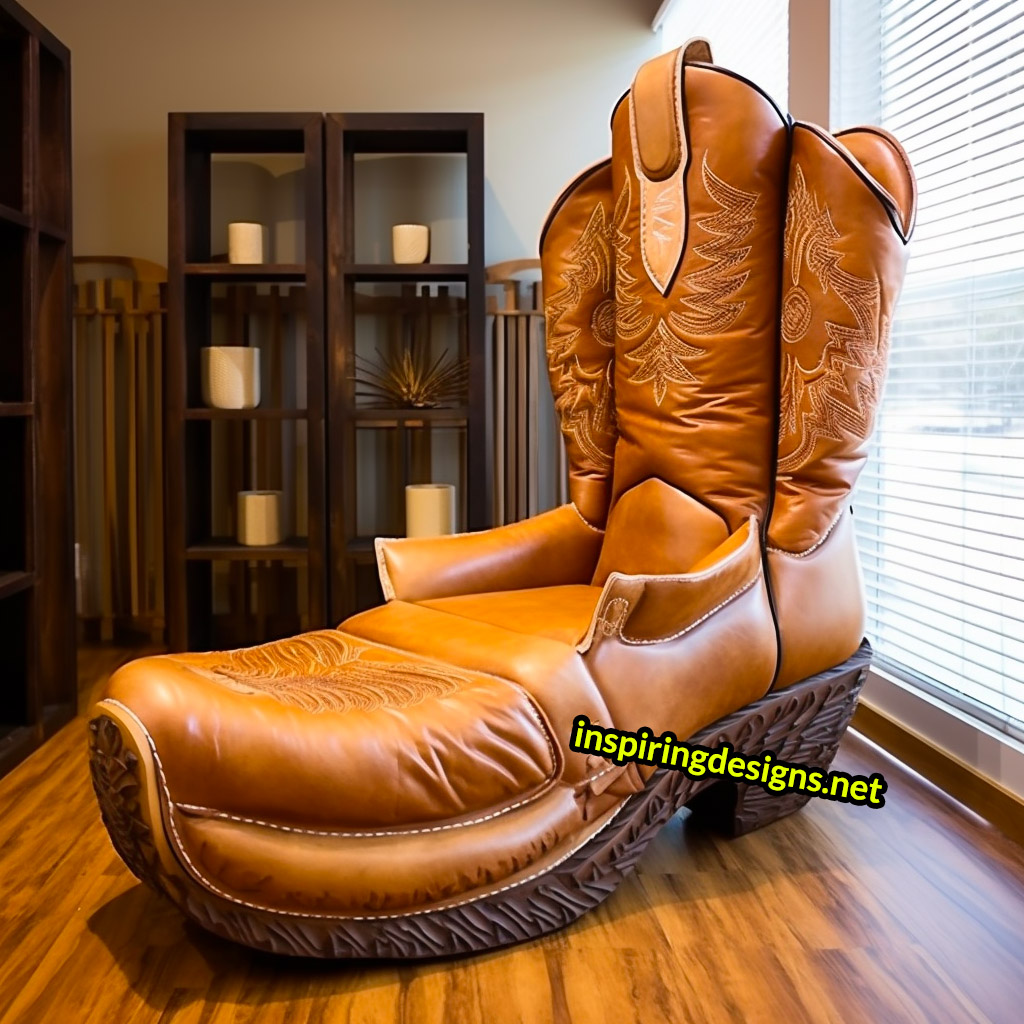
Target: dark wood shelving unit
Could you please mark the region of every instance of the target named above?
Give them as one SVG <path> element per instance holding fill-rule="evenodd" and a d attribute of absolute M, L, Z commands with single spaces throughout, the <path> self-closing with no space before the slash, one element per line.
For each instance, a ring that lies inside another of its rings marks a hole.
<path fill-rule="evenodd" d="M 165 435 L 166 611 L 170 649 L 195 650 L 255 643 L 327 624 L 325 485 L 323 114 L 315 113 L 174 114 L 169 115 L 168 341 L 165 360 Z M 296 253 L 301 263 L 230 264 L 216 259 L 212 239 L 215 157 L 229 154 L 242 161 L 262 154 L 297 154 L 302 162 L 304 253 Z M 200 348 L 215 343 L 213 323 L 219 309 L 235 316 L 248 340 L 228 342 L 261 345 L 263 404 L 248 410 L 209 409 L 202 406 Z M 234 491 L 268 488 L 295 495 L 288 514 L 297 521 L 303 508 L 307 533 L 272 546 L 246 547 L 234 541 Z M 297 287 L 303 288 L 304 338 L 283 341 L 273 324 L 254 342 L 249 327 L 257 312 L 291 300 Z M 305 392 L 293 409 L 276 391 L 280 375 L 269 360 L 288 361 Z M 277 347 L 268 353 L 268 335 Z"/>
<path fill-rule="evenodd" d="M 280 543 L 256 548 L 241 545 L 231 538 L 212 538 L 210 541 L 189 546 L 186 550 L 186 559 L 199 561 L 206 560 L 262 561 L 295 559 L 304 560 L 308 553 L 308 545 L 305 538 L 288 538 Z"/>
<path fill-rule="evenodd" d="M 199 420 L 203 421 L 216 420 L 274 420 L 305 419 L 309 413 L 305 408 L 301 409 L 266 407 L 259 407 L 252 409 L 216 409 L 204 408 L 186 408 L 184 415 L 186 420 Z"/>
<path fill-rule="evenodd" d="M 5 661 L 0 685 L 0 776 L 10 769 L 77 713 L 73 547 L 71 320 L 70 54 L 66 47 L 13 0 L 0 0 L 0 484 L 5 498 L 0 506 L 0 647 Z"/>
<path fill-rule="evenodd" d="M 362 264 L 347 264 L 341 268 L 341 276 L 354 281 L 368 282 L 393 281 L 409 282 L 432 281 L 467 281 L 472 273 L 469 264 L 410 264 L 364 263 Z"/>
<path fill-rule="evenodd" d="M 227 282 L 240 282 L 244 281 L 261 282 L 304 282 L 306 278 L 306 266 L 297 264 L 231 264 L 212 262 L 214 263 L 189 263 L 184 266 L 185 276 L 212 278 Z"/>
<path fill-rule="evenodd" d="M 435 442 L 444 431 L 457 431 L 459 529 L 479 529 L 490 525 L 491 464 L 486 403 L 483 117 L 482 113 L 327 114 L 325 148 L 327 231 L 327 371 L 329 439 L 328 464 L 331 562 L 330 617 L 333 622 L 382 600 L 376 570 L 371 533 L 393 535 L 404 531 L 404 484 L 429 482 Z M 358 196 L 356 162 L 361 158 L 440 154 L 465 159 L 465 253 L 445 253 L 449 260 L 412 265 L 368 261 L 359 250 L 357 219 L 367 211 L 365 201 Z M 395 304 L 395 316 L 424 315 L 428 321 L 443 308 L 450 308 L 459 325 L 458 354 L 467 360 L 469 381 L 464 401 L 455 408 L 381 408 L 356 397 L 358 334 L 356 317 L 387 317 L 387 299 Z M 368 476 L 388 475 L 387 485 L 376 484 L 382 514 L 371 530 L 359 528 Z M 365 444 L 368 433 L 380 439 L 388 451 L 361 467 L 360 440 Z M 441 290 L 429 299 L 421 291 L 436 286 Z M 364 286 L 382 286 L 369 295 Z M 456 298 L 448 292 L 449 284 L 459 291 Z"/>

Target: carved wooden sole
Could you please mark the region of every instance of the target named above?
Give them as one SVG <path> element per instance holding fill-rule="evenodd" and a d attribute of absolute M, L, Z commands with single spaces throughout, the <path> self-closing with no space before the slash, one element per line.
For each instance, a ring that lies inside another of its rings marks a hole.
<path fill-rule="evenodd" d="M 461 905 L 391 918 L 354 920 L 341 918 L 300 918 L 237 907 L 163 870 L 140 806 L 141 780 L 137 758 L 126 746 L 118 724 L 106 715 L 90 722 L 91 771 L 103 818 L 117 852 L 137 877 L 174 901 L 189 918 L 218 935 L 255 948 L 292 955 L 342 959 L 439 957 L 483 951 L 533 939 L 563 927 L 604 900 L 631 871 L 654 834 L 681 808 L 690 804 L 698 818 L 732 835 L 744 834 L 794 812 L 810 798 L 801 793 L 775 795 L 738 782 L 690 778 L 683 773 L 662 768 L 653 774 L 644 790 L 629 797 L 611 823 L 564 861 L 534 879 Z M 827 770 L 850 721 L 871 657 L 867 642 L 845 663 L 744 707 L 692 737 L 689 742 L 715 747 L 724 743 L 747 757 L 770 751 L 779 759 Z"/>

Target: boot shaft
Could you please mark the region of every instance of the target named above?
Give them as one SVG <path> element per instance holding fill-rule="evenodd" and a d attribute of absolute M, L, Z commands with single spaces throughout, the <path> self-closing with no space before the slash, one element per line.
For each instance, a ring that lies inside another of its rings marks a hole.
<path fill-rule="evenodd" d="M 546 342 L 550 383 L 567 450 L 570 497 L 583 517 L 594 526 L 604 526 L 610 500 L 611 474 L 616 435 L 614 409 L 615 304 L 614 300 L 615 228 L 618 213 L 613 205 L 610 160 L 582 172 L 555 203 L 543 231 L 540 247 L 545 300 Z"/>
<path fill-rule="evenodd" d="M 615 393 L 619 438 L 615 454 L 613 504 L 604 550 L 594 582 L 601 583 L 610 571 L 668 573 L 685 571 L 753 516 L 763 523 L 768 511 L 774 460 L 779 283 L 789 132 L 786 118 L 765 94 L 745 80 L 704 61 L 708 49 L 691 46 L 645 64 L 612 119 L 612 185 L 625 214 L 617 232 Z"/>

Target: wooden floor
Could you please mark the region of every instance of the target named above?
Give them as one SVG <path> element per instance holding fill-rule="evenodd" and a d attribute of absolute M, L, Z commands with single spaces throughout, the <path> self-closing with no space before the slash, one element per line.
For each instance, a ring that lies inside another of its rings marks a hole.
<path fill-rule="evenodd" d="M 718 840 L 674 820 L 650 848 L 635 875 L 599 909 L 558 935 L 507 951 L 450 962 L 356 965 L 281 960 L 233 946 L 184 923 L 175 909 L 139 884 L 117 860 L 105 836 L 88 782 L 84 717 L 77 720 L 0 783 L 0 1024 L 103 1022 L 421 1022 L 436 1024 L 583 1022 L 590 1024 L 713 1022 L 990 1022 L 1012 1024 L 1024 1020 L 1024 851 L 854 735 L 847 738 L 837 766 L 860 773 L 882 770 L 889 784 L 886 806 L 877 811 L 817 801 L 797 815 L 738 841 Z M 80 659 L 85 690 L 94 690 L 121 656 L 115 651 L 86 651 Z"/>

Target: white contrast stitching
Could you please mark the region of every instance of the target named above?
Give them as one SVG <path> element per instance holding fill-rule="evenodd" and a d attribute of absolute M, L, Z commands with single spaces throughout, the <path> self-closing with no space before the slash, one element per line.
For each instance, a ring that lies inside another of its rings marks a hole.
<path fill-rule="evenodd" d="M 200 805 L 185 803 L 175 803 L 177 809 L 204 817 L 226 820 L 291 833 L 321 837 L 347 839 L 386 838 L 390 837 L 399 838 L 407 836 L 434 833 L 472 826 L 493 820 L 505 814 L 534 802 L 540 796 L 551 790 L 548 786 L 543 791 L 492 813 L 469 820 L 424 828 L 353 832 L 306 829 L 223 812 Z M 589 785 L 617 767 L 613 766 L 573 784 L 577 786 Z"/>
<path fill-rule="evenodd" d="M 575 512 L 578 517 L 585 526 L 592 531 L 601 535 L 605 534 L 605 530 L 592 524 L 585 518 L 576 505 L 575 502 L 570 502 L 569 505 Z"/>
<path fill-rule="evenodd" d="M 118 700 L 108 698 L 103 702 L 118 706 L 135 721 L 147 739 L 168 802 L 171 829 L 179 851 L 196 879 L 216 895 L 231 903 L 264 913 L 280 914 L 284 916 L 322 920 L 359 921 L 370 921 L 423 916 L 440 913 L 494 896 L 527 883 L 549 872 L 570 858 L 587 843 L 601 833 L 615 820 L 626 801 L 614 810 L 603 824 L 573 847 L 563 856 L 548 866 L 523 879 L 442 907 L 382 915 L 328 915 L 277 909 L 248 902 L 223 892 L 207 879 L 197 870 L 183 847 L 173 820 L 173 804 L 170 799 L 162 766 L 152 738 L 139 718 Z"/>
<path fill-rule="evenodd" d="M 649 645 L 661 643 L 677 639 L 691 631 L 747 591 L 761 579 L 762 573 L 760 568 L 755 576 L 730 596 L 689 625 L 676 633 L 663 637 L 651 639 L 628 637 L 624 635 L 620 629 L 619 636 L 623 643 L 630 645 Z"/>
<path fill-rule="evenodd" d="M 803 558 L 811 554 L 821 546 L 825 542 L 841 520 L 846 510 L 842 509 L 832 521 L 826 530 L 816 542 L 805 550 L 799 552 L 795 552 L 768 545 L 766 549 L 769 552 L 784 555 L 793 558 Z"/>
<path fill-rule="evenodd" d="M 639 153 L 639 147 L 635 121 L 635 98 L 631 86 L 629 104 L 629 118 L 634 168 L 640 192 L 641 259 L 651 281 L 655 284 L 659 291 L 664 292 L 665 286 L 649 264 L 643 240 L 646 217 L 646 192 L 642 183 L 652 181 L 643 168 Z M 682 114 L 678 91 L 682 72 L 684 48 L 680 47 L 675 61 L 672 82 L 673 125 L 680 154 L 680 166 L 670 177 L 674 179 L 678 173 L 682 176 L 682 188 L 684 195 L 684 211 L 686 207 L 685 198 L 685 175 L 682 170 L 686 162 L 683 141 L 685 134 L 681 135 L 681 124 Z"/>

